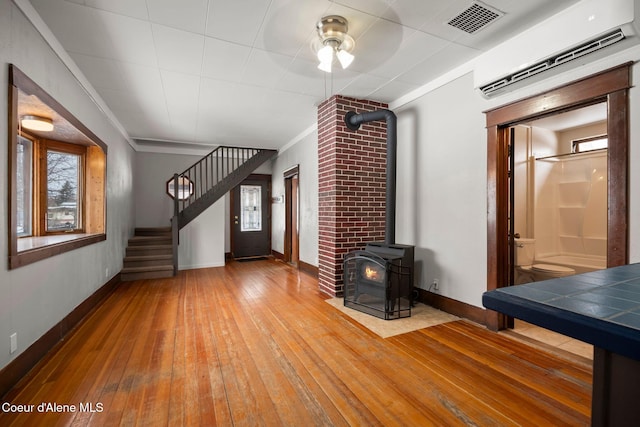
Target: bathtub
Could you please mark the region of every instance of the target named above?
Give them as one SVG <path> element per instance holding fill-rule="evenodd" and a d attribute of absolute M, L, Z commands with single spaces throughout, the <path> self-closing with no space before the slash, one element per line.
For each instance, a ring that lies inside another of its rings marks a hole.
<path fill-rule="evenodd" d="M 606 257 L 571 255 L 557 255 L 555 256 L 547 256 L 535 259 L 535 264 L 550 264 L 559 265 L 572 268 L 576 271 L 576 274 L 579 274 L 607 268 L 606 267 Z"/>

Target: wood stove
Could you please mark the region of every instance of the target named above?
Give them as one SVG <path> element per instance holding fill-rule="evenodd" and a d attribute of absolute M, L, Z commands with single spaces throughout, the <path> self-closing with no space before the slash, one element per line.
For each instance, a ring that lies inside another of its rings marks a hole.
<path fill-rule="evenodd" d="M 413 278 L 414 246 L 390 244 L 382 242 L 374 242 L 366 245 L 365 250 L 353 251 L 346 255 L 344 262 L 344 305 L 351 308 L 388 320 L 411 316 L 411 308 L 413 304 Z"/>
<path fill-rule="evenodd" d="M 397 143 L 395 114 L 388 110 L 378 110 L 359 114 L 351 111 L 345 114 L 345 125 L 355 132 L 363 122 L 386 119 L 387 128 L 386 149 L 386 190 L 385 213 L 385 241 L 368 243 L 364 251 L 360 250 L 349 253 L 344 257 L 343 282 L 344 305 L 387 320 L 411 316 L 413 288 L 414 246 L 395 244 L 396 175 L 396 149 Z"/>

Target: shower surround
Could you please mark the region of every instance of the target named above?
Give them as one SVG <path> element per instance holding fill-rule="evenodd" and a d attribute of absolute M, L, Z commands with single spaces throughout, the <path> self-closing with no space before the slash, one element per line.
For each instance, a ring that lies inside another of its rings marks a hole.
<path fill-rule="evenodd" d="M 606 260 L 607 246 L 607 155 L 606 150 L 592 153 L 585 153 L 535 160 L 535 216 L 536 259 L 566 255 L 599 261 Z"/>

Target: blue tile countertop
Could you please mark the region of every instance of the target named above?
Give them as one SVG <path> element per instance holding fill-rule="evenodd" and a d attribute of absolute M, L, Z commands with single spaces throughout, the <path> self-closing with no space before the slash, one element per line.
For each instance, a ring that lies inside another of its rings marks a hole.
<path fill-rule="evenodd" d="M 633 264 L 539 282 L 502 288 L 484 293 L 482 300 L 485 307 L 580 340 L 636 360 L 640 360 L 640 264 Z"/>

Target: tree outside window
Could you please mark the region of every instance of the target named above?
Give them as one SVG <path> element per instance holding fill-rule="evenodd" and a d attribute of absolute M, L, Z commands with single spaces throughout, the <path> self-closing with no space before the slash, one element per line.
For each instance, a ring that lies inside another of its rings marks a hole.
<path fill-rule="evenodd" d="M 79 185 L 81 177 L 81 156 L 73 153 L 68 153 L 51 150 L 47 150 L 47 222 L 46 227 L 47 231 L 56 231 L 73 230 L 81 228 L 80 219 L 80 215 Z"/>

